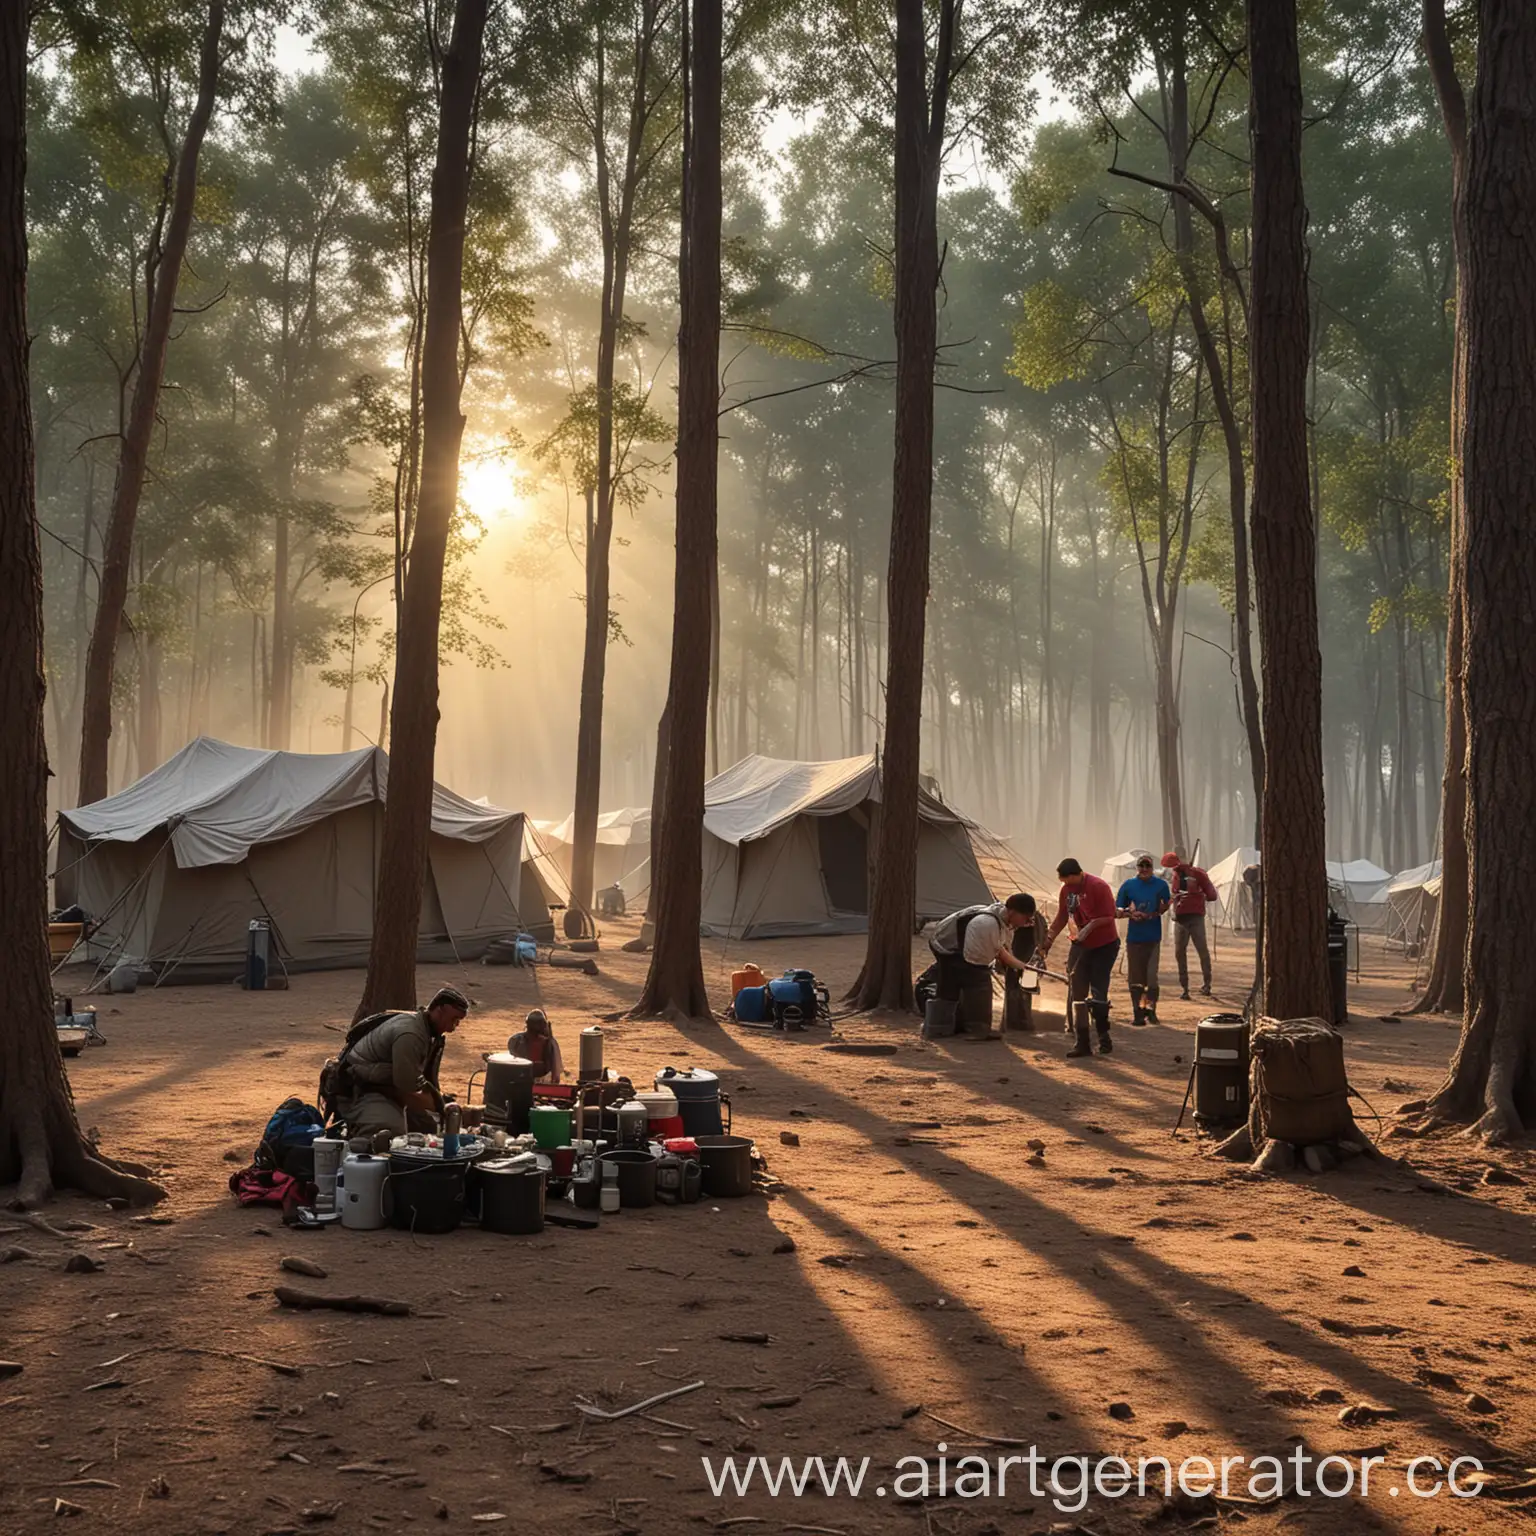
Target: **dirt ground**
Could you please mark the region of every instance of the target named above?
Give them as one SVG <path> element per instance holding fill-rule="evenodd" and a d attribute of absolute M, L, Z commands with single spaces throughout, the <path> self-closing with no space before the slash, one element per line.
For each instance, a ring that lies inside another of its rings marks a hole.
<path fill-rule="evenodd" d="M 786 1039 L 727 1027 L 609 1024 L 608 1060 L 640 1082 L 668 1062 L 715 1068 L 782 1188 L 776 1194 L 605 1217 L 595 1233 L 548 1229 L 539 1237 L 285 1231 L 278 1210 L 238 1209 L 225 1184 L 282 1096 L 313 1096 L 317 1069 L 351 1013 L 358 973 L 298 976 L 286 993 L 179 987 L 97 1000 L 108 1043 L 69 1065 L 82 1116 L 107 1149 L 160 1167 L 171 1198 L 151 1220 L 71 1197 L 50 1213 L 94 1224 L 62 1241 L 0 1214 L 4 1240 L 37 1256 L 0 1266 L 0 1357 L 24 1368 L 0 1382 L 0 1532 L 57 1530 L 56 1500 L 80 1529 L 181 1532 L 477 1530 L 538 1533 L 913 1532 L 914 1536 L 1155 1529 L 1453 1532 L 1528 1528 L 1536 1503 L 1498 1496 L 1536 1467 L 1535 1155 L 1513 1150 L 1491 1160 L 1515 1182 L 1483 1184 L 1490 1157 L 1459 1138 L 1383 1141 L 1452 1192 L 1361 1159 L 1328 1176 L 1252 1179 L 1208 1157 L 1205 1137 L 1173 1133 L 1202 1006 L 1165 999 L 1161 1026 L 1131 1030 L 1120 978 L 1114 1056 L 1066 1062 L 1059 990 L 1047 988 L 1035 1035 L 923 1044 L 912 1020 L 839 1021 L 834 1039 L 894 1046 L 886 1057 L 829 1053 L 826 1032 Z M 1018 1465 L 992 1497 L 901 1497 L 901 1457 L 955 1461 L 966 1453 L 1150 1457 L 1292 1455 L 1299 1442 L 1312 1454 L 1378 1455 L 1370 1496 L 1165 1508 L 1162 1497 L 1073 1500 L 1074 1470 L 1037 1496 Z M 478 1006 L 448 1045 L 443 1081 L 457 1087 L 535 1003 L 547 1009 L 573 1063 L 578 1029 L 635 998 L 646 959 L 617 950 L 635 924 L 608 926 L 598 978 L 550 970 L 424 968 L 419 986 L 467 985 Z M 1453 1021 L 1378 1018 L 1407 1000 L 1408 966 L 1369 944 L 1347 1040 L 1353 1083 L 1382 1115 L 1436 1084 L 1457 1036 Z M 862 1496 L 711 1495 L 700 1457 L 871 1457 Z M 407 1299 L 411 1317 L 287 1312 L 271 1296 L 283 1254 L 312 1257 L 330 1273 L 313 1287 Z M 706 961 L 721 983 L 734 962 L 811 966 L 838 992 L 856 972 L 862 939 L 708 945 Z M 1404 1481 L 1409 1459 L 1479 1457 L 1493 1482 L 1478 1498 L 1412 1497 Z M 576 1399 L 618 1407 L 697 1381 L 702 1387 L 622 1422 L 583 1419 Z M 1225 937 L 1217 955 L 1217 992 L 1236 1002 L 1251 952 Z M 72 1251 L 102 1260 L 99 1273 L 65 1273 Z"/>

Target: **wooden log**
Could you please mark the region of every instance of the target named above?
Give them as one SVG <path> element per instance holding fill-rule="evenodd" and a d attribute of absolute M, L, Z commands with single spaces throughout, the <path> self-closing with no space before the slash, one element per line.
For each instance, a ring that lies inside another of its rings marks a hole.
<path fill-rule="evenodd" d="M 1271 1138 L 1262 1147 L 1252 1163 L 1253 1171 L 1268 1173 L 1279 1173 L 1292 1171 L 1296 1168 L 1297 1155 L 1295 1146 L 1290 1142 Z"/>
<path fill-rule="evenodd" d="M 394 1316 L 410 1315 L 412 1309 L 409 1302 L 358 1295 L 332 1296 L 310 1292 L 287 1286 L 275 1287 L 273 1294 L 281 1305 L 304 1309 L 328 1309 L 352 1312 L 371 1312 Z"/>

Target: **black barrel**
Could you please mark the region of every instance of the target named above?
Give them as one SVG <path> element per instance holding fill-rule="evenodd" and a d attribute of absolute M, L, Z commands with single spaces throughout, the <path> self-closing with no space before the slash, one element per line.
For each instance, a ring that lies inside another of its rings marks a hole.
<path fill-rule="evenodd" d="M 533 1102 L 534 1067 L 530 1060 L 514 1056 L 509 1052 L 495 1052 L 487 1057 L 484 1091 L 484 1114 L 488 1123 L 504 1127 L 515 1136 L 529 1131 L 529 1116 Z"/>
<path fill-rule="evenodd" d="M 456 1230 L 463 1220 L 466 1204 L 466 1159 L 417 1158 L 396 1153 L 390 1157 L 390 1194 L 392 1202 L 392 1224 L 397 1228 L 420 1234 L 440 1234 Z"/>
<path fill-rule="evenodd" d="M 545 1176 L 542 1169 L 509 1168 L 503 1163 L 489 1162 L 477 1167 L 474 1176 L 479 1192 L 481 1230 L 513 1235 L 533 1234 L 543 1230 L 545 1205 Z"/>
<path fill-rule="evenodd" d="M 1249 1034 L 1246 1020 L 1239 1014 L 1218 1014 L 1202 1019 L 1196 1026 L 1195 1063 L 1195 1116 L 1202 1122 L 1219 1124 L 1240 1122 L 1247 1117 L 1249 1104 Z"/>

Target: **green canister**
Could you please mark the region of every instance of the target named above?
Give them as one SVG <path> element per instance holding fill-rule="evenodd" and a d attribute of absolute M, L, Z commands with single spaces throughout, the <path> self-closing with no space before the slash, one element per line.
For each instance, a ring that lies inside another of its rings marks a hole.
<path fill-rule="evenodd" d="M 529 1127 L 540 1149 L 551 1150 L 570 1143 L 572 1118 L 570 1109 L 546 1105 L 534 1105 L 529 1114 Z"/>

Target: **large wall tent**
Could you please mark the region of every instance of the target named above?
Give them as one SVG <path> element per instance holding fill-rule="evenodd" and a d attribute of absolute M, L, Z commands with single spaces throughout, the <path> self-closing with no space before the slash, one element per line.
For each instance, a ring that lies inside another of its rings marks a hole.
<path fill-rule="evenodd" d="M 880 770 L 874 755 L 817 763 L 777 760 L 753 754 L 707 783 L 705 793 L 702 923 L 705 935 L 740 938 L 855 933 L 867 930 L 871 877 L 870 862 L 880 810 Z M 915 926 L 994 897 L 979 867 L 971 836 L 980 830 L 925 789 L 920 792 Z"/>
<path fill-rule="evenodd" d="M 598 819 L 594 868 L 594 890 L 619 884 L 631 902 L 642 895 L 649 882 L 650 836 L 651 814 L 649 808 L 625 808 L 601 814 Z M 545 845 L 566 877 L 570 876 L 574 826 L 574 813 L 561 821 L 536 823 Z"/>
<path fill-rule="evenodd" d="M 1257 921 L 1252 889 L 1241 878 L 1248 867 L 1260 864 L 1259 850 L 1249 846 L 1241 846 L 1207 871 L 1218 893 L 1219 905 L 1214 913 L 1208 909 L 1208 924 L 1238 930 L 1255 928 Z"/>
<path fill-rule="evenodd" d="M 1331 898 L 1339 915 L 1365 930 L 1383 933 L 1390 925 L 1389 889 L 1393 879 L 1390 873 L 1368 859 L 1345 861 L 1328 861 L 1326 866 Z"/>
<path fill-rule="evenodd" d="M 1389 914 L 1386 932 L 1389 939 L 1400 941 L 1414 953 L 1428 944 L 1434 933 L 1442 887 L 1442 865 L 1438 858 L 1419 866 L 1401 872 L 1392 879 L 1386 897 Z"/>
<path fill-rule="evenodd" d="M 231 972 L 244 954 L 250 920 L 268 918 L 280 963 L 290 971 L 355 966 L 368 961 L 388 771 L 387 754 L 375 748 L 319 755 L 249 749 L 201 737 L 135 784 L 102 802 L 61 813 L 55 881 L 58 906 L 80 905 L 98 924 L 89 953 L 99 960 L 128 959 L 189 978 Z M 419 955 L 423 961 L 478 957 L 492 938 L 550 921 L 550 905 L 567 901 L 567 886 L 523 814 L 474 803 L 434 785 L 428 873 L 422 906 Z"/>

